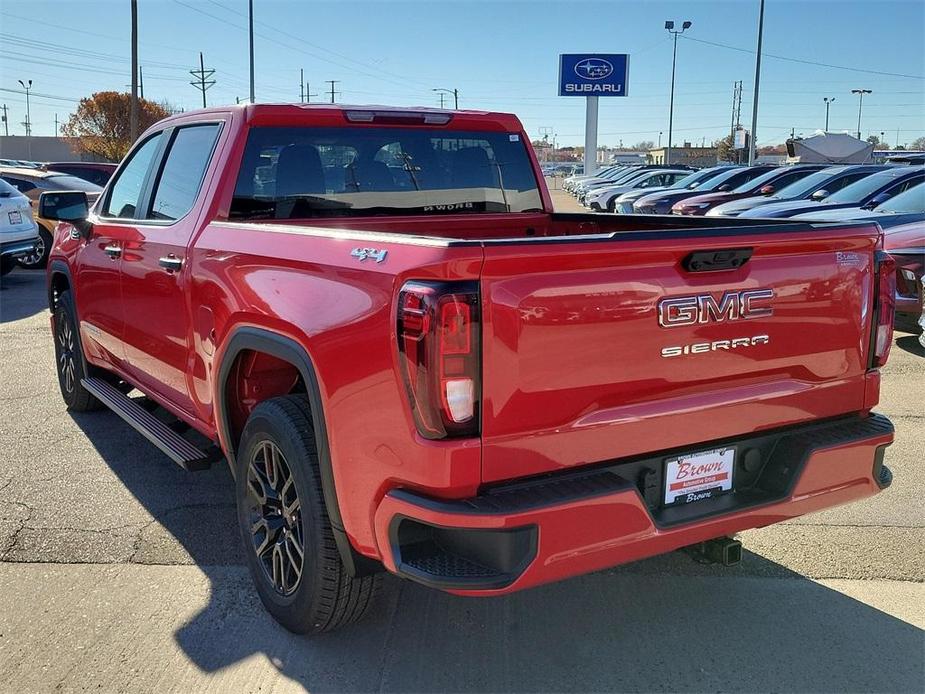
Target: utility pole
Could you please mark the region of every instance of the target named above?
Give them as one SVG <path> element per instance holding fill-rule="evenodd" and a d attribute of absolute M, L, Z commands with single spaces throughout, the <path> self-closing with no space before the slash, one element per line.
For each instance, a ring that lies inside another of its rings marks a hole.
<path fill-rule="evenodd" d="M 858 118 L 857 129 L 857 137 L 860 141 L 861 137 L 861 118 L 863 98 L 864 94 L 871 94 L 873 90 L 867 89 L 852 89 L 851 92 L 853 94 L 857 94 L 859 98 Z"/>
<path fill-rule="evenodd" d="M 254 29 L 253 6 L 253 0 L 249 0 L 249 70 L 250 102 L 252 105 L 255 101 L 255 83 L 254 60 Z M 203 90 L 203 98 L 205 98 Z"/>
<path fill-rule="evenodd" d="M 659 131 L 658 136 L 658 141 L 657 148 L 660 149 L 661 147 L 661 141 L 663 133 L 663 131 Z"/>
<path fill-rule="evenodd" d="M 828 132 L 829 128 L 829 115 L 830 107 L 831 103 L 835 101 L 835 97 L 830 98 L 828 97 L 824 97 L 825 107 L 826 107 L 825 126 L 825 132 Z"/>
<path fill-rule="evenodd" d="M 305 103 L 305 98 L 304 94 L 305 92 L 304 69 L 300 69 L 300 103 Z"/>
<path fill-rule="evenodd" d="M 760 70 L 762 48 L 763 32 L 763 24 L 765 0 L 759 0 L 759 17 L 756 56 L 755 79 L 754 85 L 751 132 L 749 135 L 748 152 L 748 164 L 753 165 L 755 160 L 756 150 L 757 125 L 759 92 Z"/>
<path fill-rule="evenodd" d="M 143 74 L 143 67 L 139 65 L 139 87 L 140 97 L 143 101 L 144 97 Z"/>
<path fill-rule="evenodd" d="M 325 81 L 331 85 L 330 96 L 331 100 L 330 103 L 335 103 L 335 93 L 336 95 L 335 87 L 336 83 L 340 80 L 327 80 Z"/>
<path fill-rule="evenodd" d="M 319 93 L 311 93 L 310 83 L 306 82 L 305 85 L 305 99 L 306 103 L 310 103 L 311 97 L 319 96 Z"/>
<path fill-rule="evenodd" d="M 458 111 L 458 89 L 435 88 L 431 90 L 434 92 L 439 92 L 441 95 L 441 108 L 444 108 L 444 103 L 443 94 L 452 94 L 454 97 L 454 109 Z"/>
<path fill-rule="evenodd" d="M 735 81 L 734 84 L 732 107 L 730 137 L 731 143 L 734 143 L 735 130 L 737 126 L 740 114 L 742 90 L 743 85 L 742 81 Z"/>
<path fill-rule="evenodd" d="M 670 96 L 668 137 L 665 164 L 671 164 L 673 125 L 673 106 L 675 82 L 677 46 L 677 37 L 693 25 L 691 21 L 684 21 L 680 30 L 674 30 L 674 21 L 665 21 L 665 28 L 669 33 L 673 35 L 673 51 L 671 81 Z"/>
<path fill-rule="evenodd" d="M 54 134 L 57 139 L 58 133 L 58 118 L 57 113 L 55 113 L 54 128 Z"/>
<path fill-rule="evenodd" d="M 132 72 L 131 87 L 130 116 L 130 139 L 133 144 L 138 136 L 139 121 L 138 98 L 138 76 L 139 72 L 138 59 L 138 15 L 137 0 L 131 0 L 131 68 Z"/>
<path fill-rule="evenodd" d="M 8 125 L 8 112 L 7 114 L 8 108 L 5 102 L 2 106 L 2 121 L 4 126 L 5 136 L 9 136 Z M 898 141 L 898 130 L 897 132 L 897 143 Z"/>
<path fill-rule="evenodd" d="M 200 51 L 200 70 L 189 70 L 190 74 L 196 79 L 190 82 L 190 84 L 200 90 L 202 94 L 202 102 L 203 108 L 206 108 L 206 90 L 215 84 L 215 80 L 210 79 L 215 72 L 214 69 L 205 70 L 204 65 L 203 55 Z"/>

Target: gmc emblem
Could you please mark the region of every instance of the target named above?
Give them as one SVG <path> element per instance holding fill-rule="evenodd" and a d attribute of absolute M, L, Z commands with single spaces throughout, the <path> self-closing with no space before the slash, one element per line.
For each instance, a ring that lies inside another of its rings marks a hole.
<path fill-rule="evenodd" d="M 773 315 L 773 309 L 765 303 L 775 296 L 772 289 L 758 289 L 724 293 L 718 302 L 712 294 L 669 298 L 658 301 L 658 319 L 661 326 L 666 328 L 709 323 L 753 319 Z"/>

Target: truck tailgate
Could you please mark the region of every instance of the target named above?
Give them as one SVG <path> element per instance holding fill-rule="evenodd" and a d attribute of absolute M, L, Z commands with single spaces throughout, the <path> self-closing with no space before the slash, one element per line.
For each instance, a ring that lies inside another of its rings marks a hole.
<path fill-rule="evenodd" d="M 611 237 L 486 244 L 482 280 L 483 324 L 483 481 L 497 481 L 715 440 L 863 409 L 869 334 L 873 263 L 879 230 L 873 226 L 772 229 L 630 233 Z M 751 257 L 737 269 L 692 272 L 682 265 L 693 252 L 751 248 Z"/>

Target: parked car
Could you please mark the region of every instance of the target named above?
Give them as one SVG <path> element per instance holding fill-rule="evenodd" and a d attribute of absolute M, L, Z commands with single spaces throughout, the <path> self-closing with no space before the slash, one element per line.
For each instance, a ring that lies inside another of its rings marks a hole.
<path fill-rule="evenodd" d="M 34 205 L 42 192 L 49 191 L 75 190 L 85 192 L 91 201 L 95 201 L 102 190 L 100 186 L 71 175 L 37 169 L 29 169 L 0 167 L 0 179 L 4 180 L 29 198 Z M 54 223 L 35 213 L 34 217 L 38 226 L 39 240 L 32 253 L 19 257 L 18 261 L 21 266 L 28 269 L 45 268 L 54 233 Z"/>
<path fill-rule="evenodd" d="M 769 196 L 778 190 L 804 178 L 812 173 L 824 168 L 824 165 L 794 165 L 775 168 L 729 191 L 718 191 L 695 196 L 676 202 L 672 207 L 672 214 L 689 215 L 704 215 L 707 211 L 716 206 L 731 201 L 753 197 L 758 195 Z"/>
<path fill-rule="evenodd" d="M 630 167 L 623 165 L 611 165 L 598 170 L 593 174 L 577 173 L 567 177 L 563 183 L 563 188 L 571 193 L 577 185 L 586 180 L 593 178 L 605 178 L 613 176 L 622 171 L 627 171 Z"/>
<path fill-rule="evenodd" d="M 905 191 L 888 199 L 876 207 L 859 207 L 834 209 L 821 209 L 814 212 L 797 215 L 796 219 L 827 221 L 861 220 L 877 222 L 884 229 L 890 227 L 925 220 L 925 183 L 918 183 Z"/>
<path fill-rule="evenodd" d="M 892 339 L 895 267 L 880 249 L 876 224 L 815 225 L 804 222 L 555 213 L 523 126 L 513 115 L 483 112 L 401 111 L 388 108 L 257 104 L 189 112 L 159 122 L 142 135 L 91 212 L 83 192 L 43 193 L 39 208 L 59 223 L 47 274 L 57 374 L 64 404 L 73 412 L 106 405 L 187 469 L 226 459 L 231 468 L 244 557 L 266 609 L 287 628 L 301 633 L 331 630 L 359 618 L 375 599 L 378 570 L 463 596 L 496 596 L 693 545 L 704 559 L 735 564 L 742 550 L 731 534 L 874 495 L 891 483 L 883 451 L 894 439 L 889 419 L 871 413 Z M 205 448 L 164 423 L 168 412 L 211 444 Z M 134 388 L 163 409 L 164 421 L 126 394 Z"/>
<path fill-rule="evenodd" d="M 797 200 L 766 205 L 743 212 L 740 218 L 784 218 L 817 211 L 830 211 L 842 208 L 876 206 L 894 196 L 925 180 L 925 166 L 891 166 L 882 171 L 870 174 L 832 194 L 821 201 L 805 200 Z"/>
<path fill-rule="evenodd" d="M 884 249 L 894 258 L 896 265 L 896 285 L 895 326 L 901 330 L 913 333 L 922 333 L 923 309 L 925 273 L 925 222 L 917 222 L 884 229 Z"/>
<path fill-rule="evenodd" d="M 767 196 L 755 196 L 724 203 L 709 209 L 706 216 L 736 216 L 748 210 L 774 203 L 793 200 L 804 200 L 821 201 L 841 189 L 869 175 L 887 169 L 886 165 L 850 165 L 824 168 L 786 186 Z"/>
<path fill-rule="evenodd" d="M 673 184 L 660 189 L 636 189 L 621 194 L 615 198 L 613 212 L 620 214 L 633 214 L 633 204 L 641 198 L 662 190 L 666 191 L 687 190 L 693 191 L 710 179 L 732 168 L 736 168 L 736 165 L 722 165 L 691 172 L 687 172 L 686 176 Z"/>
<path fill-rule="evenodd" d="M 659 169 L 646 171 L 623 184 L 617 184 L 610 186 L 603 186 L 591 190 L 585 200 L 586 206 L 596 211 L 614 212 L 616 198 L 622 194 L 631 190 L 651 191 L 655 189 L 663 189 L 687 177 L 692 173 L 688 170 L 676 169 Z"/>
<path fill-rule="evenodd" d="M 5 275 L 13 269 L 20 258 L 32 254 L 38 241 L 38 229 L 33 217 L 29 198 L 5 181 L 0 178 L 0 275 Z"/>
<path fill-rule="evenodd" d="M 634 204 L 633 209 L 635 214 L 670 214 L 672 206 L 677 202 L 706 192 L 721 191 L 729 191 L 744 183 L 752 180 L 775 168 L 771 165 L 757 165 L 749 167 L 734 167 L 711 178 L 693 190 L 662 191 L 641 197 Z"/>
<path fill-rule="evenodd" d="M 68 174 L 77 177 L 95 184 L 99 186 L 104 187 L 117 168 L 118 164 L 98 162 L 51 162 L 43 165 L 44 170 Z"/>

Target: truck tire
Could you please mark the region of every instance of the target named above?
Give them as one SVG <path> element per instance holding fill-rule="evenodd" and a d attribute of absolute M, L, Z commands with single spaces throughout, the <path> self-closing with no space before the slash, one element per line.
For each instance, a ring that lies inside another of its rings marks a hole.
<path fill-rule="evenodd" d="M 72 299 L 69 291 L 64 291 L 58 297 L 55 305 L 53 326 L 56 363 L 56 368 L 61 394 L 69 411 L 81 412 L 99 409 L 103 406 L 91 393 L 84 388 L 81 382 L 86 375 L 84 371 L 84 361 L 80 352 L 80 345 Z"/>
<path fill-rule="evenodd" d="M 307 634 L 326 632 L 358 620 L 374 602 L 380 581 L 377 575 L 354 578 L 348 574 L 340 558 L 324 502 L 309 403 L 305 396 L 292 395 L 265 400 L 255 407 L 245 425 L 236 462 L 236 506 L 247 560 L 258 594 L 265 607 L 280 624 L 294 633 Z"/>

